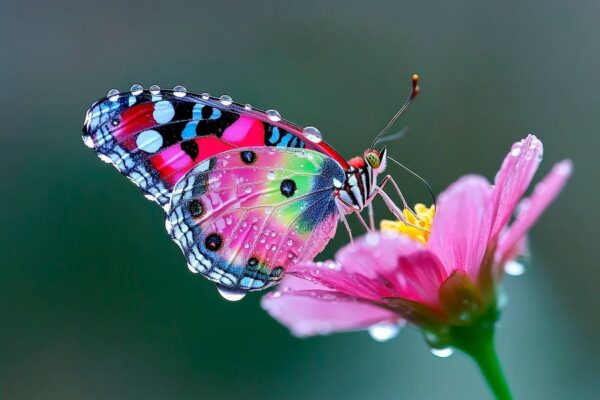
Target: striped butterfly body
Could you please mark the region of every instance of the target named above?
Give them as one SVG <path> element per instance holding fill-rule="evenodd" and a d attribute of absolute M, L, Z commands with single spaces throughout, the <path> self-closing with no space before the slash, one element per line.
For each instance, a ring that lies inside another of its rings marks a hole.
<path fill-rule="evenodd" d="M 339 222 L 347 214 L 361 212 L 378 192 L 377 177 L 386 167 L 386 151 L 367 150 L 364 156 L 347 161 L 321 138 L 319 131 L 313 127 L 301 128 L 286 121 L 274 110 L 263 111 L 234 102 L 227 95 L 216 98 L 209 95 L 188 93 L 182 86 L 167 91 L 154 86 L 147 90 L 135 84 L 129 92 L 121 93 L 114 90 L 91 106 L 86 115 L 82 139 L 102 160 L 111 164 L 140 188 L 145 197 L 159 204 L 165 210 L 167 231 L 185 255 L 189 269 L 216 283 L 221 293 L 229 299 L 240 299 L 246 292 L 264 289 L 280 281 L 288 266 L 315 258 L 334 235 Z"/>

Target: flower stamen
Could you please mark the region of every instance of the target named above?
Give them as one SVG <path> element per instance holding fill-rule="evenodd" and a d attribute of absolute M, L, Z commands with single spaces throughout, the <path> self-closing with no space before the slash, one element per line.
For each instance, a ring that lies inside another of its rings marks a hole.
<path fill-rule="evenodd" d="M 406 235 L 419 242 L 424 244 L 427 243 L 432 226 L 435 213 L 435 206 L 428 207 L 420 203 L 415 205 L 414 210 L 404 209 L 403 214 L 404 221 L 400 220 L 393 221 L 391 220 L 382 220 L 380 223 L 380 230 L 383 232 L 396 232 Z"/>

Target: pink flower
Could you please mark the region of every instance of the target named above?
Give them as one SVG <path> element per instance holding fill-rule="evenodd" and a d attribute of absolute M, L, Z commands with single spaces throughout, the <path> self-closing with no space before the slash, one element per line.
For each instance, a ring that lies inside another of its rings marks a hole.
<path fill-rule="evenodd" d="M 542 158 L 543 145 L 535 136 L 530 135 L 512 146 L 492 185 L 483 177 L 475 175 L 464 176 L 450 186 L 440 195 L 436 212 L 421 205 L 415 207 L 419 220 L 407 213 L 413 224 L 418 224 L 431 232 L 416 229 L 399 222 L 383 222 L 384 232 L 371 233 L 342 248 L 336 255 L 336 262 L 301 264 L 288 270 L 288 275 L 276 290 L 262 298 L 263 308 L 298 336 L 366 329 L 379 324 L 400 324 L 408 321 L 438 335 L 429 341 L 435 348 L 449 343 L 433 343 L 452 327 L 464 327 L 486 318 L 497 319 L 496 289 L 506 264 L 525 252 L 525 234 L 559 193 L 571 174 L 572 164 L 567 160 L 558 163 L 535 189 L 529 198 L 521 200 Z M 516 218 L 510 222 L 520 200 Z"/>

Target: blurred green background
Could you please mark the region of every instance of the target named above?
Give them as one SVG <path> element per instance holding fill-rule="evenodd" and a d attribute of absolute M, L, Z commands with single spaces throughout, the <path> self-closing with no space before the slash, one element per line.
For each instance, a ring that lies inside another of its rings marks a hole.
<path fill-rule="evenodd" d="M 81 144 L 81 128 L 87 107 L 113 87 L 126 90 L 133 84 L 185 85 L 190 91 L 229 95 L 264 109 L 273 107 L 299 125 L 317 125 L 332 145 L 348 157 L 361 153 L 405 97 L 413 71 L 422 74 L 421 95 L 396 128 L 411 126 L 410 135 L 390 145 L 392 154 L 428 178 L 438 193 L 461 174 L 477 171 L 492 179 L 511 143 L 533 131 L 545 142 L 545 158 L 538 179 L 560 158 L 573 158 L 576 173 L 564 192 L 531 233 L 532 263 L 524 277 L 504 280 L 509 300 L 498 334 L 499 351 L 517 399 L 599 399 L 599 329 L 598 207 L 599 203 L 600 3 L 596 1 L 304 1 L 300 2 L 112 1 L 59 0 L 55 2 L 4 0 L 0 3 L 0 88 L 2 209 L 0 275 L 0 399 L 307 399 L 482 399 L 489 395 L 474 366 L 461 354 L 443 360 L 431 356 L 419 333 L 410 327 L 388 344 L 375 343 L 365 332 L 298 340 L 259 308 L 259 294 L 235 304 L 220 299 L 212 284 L 188 272 L 183 257 L 164 230 L 162 211 L 139 195 L 138 190 Z M 412 202 L 427 200 L 426 191 L 413 178 L 394 170 Z M 320 258 L 329 258 L 347 238 L 342 229 Z"/>

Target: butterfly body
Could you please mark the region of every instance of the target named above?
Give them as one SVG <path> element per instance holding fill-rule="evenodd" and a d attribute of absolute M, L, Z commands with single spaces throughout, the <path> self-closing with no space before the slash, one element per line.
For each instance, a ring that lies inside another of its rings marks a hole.
<path fill-rule="evenodd" d="M 369 204 L 377 186 L 377 176 L 385 167 L 385 149 L 381 155 L 382 162 L 348 162 L 322 139 L 315 128 L 301 128 L 281 119 L 276 110 L 262 111 L 233 102 L 226 95 L 220 98 L 191 94 L 181 90 L 170 90 L 132 88 L 131 92 L 113 93 L 93 104 L 86 114 L 83 139 L 86 145 L 93 148 L 101 159 L 112 164 L 140 188 L 146 197 L 162 206 L 166 213 L 166 229 L 186 256 L 190 270 L 201 274 L 224 288 L 242 292 L 263 289 L 278 282 L 289 265 L 313 259 L 334 235 L 339 220 L 345 214 L 359 211 Z"/>

